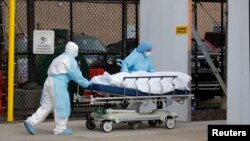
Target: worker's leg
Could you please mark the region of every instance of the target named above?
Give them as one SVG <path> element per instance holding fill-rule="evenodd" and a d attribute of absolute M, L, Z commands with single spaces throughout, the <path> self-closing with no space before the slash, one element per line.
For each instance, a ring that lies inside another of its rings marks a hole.
<path fill-rule="evenodd" d="M 31 117 L 28 117 L 27 121 L 33 126 L 34 126 L 44 120 L 48 115 L 52 109 L 51 96 L 47 94 L 43 94 L 43 102 L 41 102 L 41 105 L 34 114 L 33 113 Z"/>
<path fill-rule="evenodd" d="M 24 122 L 25 127 L 28 132 L 33 135 L 37 133 L 36 132 L 35 125 L 36 125 L 45 119 L 48 115 L 52 109 L 53 104 L 52 101 L 52 96 L 50 92 L 48 90 L 50 86 L 49 87 L 49 82 L 50 81 L 46 80 L 43 91 L 41 101 L 41 105 L 33 115 L 29 117 Z"/>
<path fill-rule="evenodd" d="M 54 106 L 55 104 L 53 111 L 54 109 L 54 115 L 56 126 L 56 127 L 54 130 L 54 134 L 67 135 L 71 135 L 73 130 L 67 129 L 66 123 L 67 124 L 70 113 L 70 100 L 68 91 L 67 87 L 63 86 L 67 84 L 64 84 L 60 81 L 55 80 L 54 83 L 54 96 L 53 94 Z"/>
<path fill-rule="evenodd" d="M 65 135 L 70 135 L 72 134 L 72 130 L 71 129 L 67 129 L 67 126 L 66 125 L 68 121 L 68 117 L 62 118 L 61 118 L 57 116 L 56 117 L 56 113 L 55 116 L 56 128 L 54 130 L 54 134 Z"/>
<path fill-rule="evenodd" d="M 53 99 L 52 95 L 53 87 L 52 89 L 51 84 L 53 84 L 53 79 L 49 79 L 48 77 L 45 82 L 43 91 L 41 101 L 41 105 L 33 115 L 32 113 L 32 116 L 27 119 L 28 122 L 33 126 L 34 126 L 44 120 L 48 115 L 52 109 L 53 103 Z"/>

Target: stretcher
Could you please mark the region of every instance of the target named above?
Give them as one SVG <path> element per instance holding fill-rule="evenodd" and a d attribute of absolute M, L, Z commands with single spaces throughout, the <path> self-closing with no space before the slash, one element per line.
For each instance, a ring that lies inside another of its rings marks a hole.
<path fill-rule="evenodd" d="M 151 94 L 149 85 L 149 93 L 142 92 L 137 89 L 126 88 L 122 86 L 121 87 L 106 85 L 98 84 L 94 84 L 85 90 L 93 93 L 97 93 L 103 96 L 97 96 L 91 95 L 89 99 L 83 100 L 92 104 L 116 104 L 119 109 L 115 109 L 104 107 L 95 109 L 91 114 L 87 116 L 86 127 L 91 130 L 95 129 L 97 125 L 101 126 L 104 132 L 108 132 L 112 131 L 113 124 L 122 124 L 126 123 L 135 129 L 144 121 L 148 121 L 149 126 L 155 126 L 155 125 L 164 123 L 167 128 L 171 129 L 175 127 L 176 119 L 178 117 L 176 113 L 168 110 L 165 110 L 167 106 L 171 104 L 173 100 L 177 101 L 181 104 L 184 100 L 192 97 L 193 96 L 189 90 L 181 90 L 175 89 L 172 91 L 167 93 Z M 137 79 L 135 80 L 144 79 L 148 79 L 148 81 L 153 78 L 160 78 L 160 82 L 163 78 L 170 77 L 174 79 L 178 76 L 147 76 L 145 77 L 142 76 L 138 77 L 124 77 L 124 81 L 127 79 Z M 146 112 L 142 112 L 140 110 L 142 106 L 147 109 L 150 109 Z M 159 87 L 163 87 L 164 84 L 160 83 Z"/>

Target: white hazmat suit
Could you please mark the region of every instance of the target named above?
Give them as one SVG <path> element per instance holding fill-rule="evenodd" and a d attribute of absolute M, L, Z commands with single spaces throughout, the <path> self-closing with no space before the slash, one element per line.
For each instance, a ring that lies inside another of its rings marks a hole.
<path fill-rule="evenodd" d="M 70 135 L 73 132 L 69 129 L 67 129 L 66 124 L 68 120 L 70 113 L 70 100 L 68 90 L 68 83 L 71 79 L 80 85 L 80 86 L 84 88 L 88 87 L 91 83 L 86 79 L 82 75 L 81 71 L 78 67 L 77 62 L 75 58 L 78 54 L 78 46 L 72 42 L 67 42 L 65 52 L 53 60 L 48 70 L 48 76 L 44 84 L 41 101 L 40 100 L 41 105 L 34 114 L 30 117 L 28 117 L 26 121 L 24 121 L 25 126 L 29 133 L 33 135 L 36 133 L 35 126 L 46 118 L 53 109 L 56 126 L 54 130 L 54 134 Z"/>

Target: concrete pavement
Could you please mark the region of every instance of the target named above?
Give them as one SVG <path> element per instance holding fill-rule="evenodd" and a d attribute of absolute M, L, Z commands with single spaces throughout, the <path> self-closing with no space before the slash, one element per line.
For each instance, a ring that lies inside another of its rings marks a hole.
<path fill-rule="evenodd" d="M 40 123 L 37 127 L 37 135 L 29 135 L 26 131 L 24 126 L 22 122 L 8 123 L 0 123 L 0 141 L 61 141 L 136 141 L 167 141 L 165 140 L 172 141 L 207 141 L 207 125 L 214 124 L 226 124 L 226 120 L 206 121 L 200 121 L 187 123 L 181 122 L 177 122 L 174 129 L 166 129 L 164 125 L 154 127 L 150 127 L 147 123 L 143 123 L 138 129 L 132 129 L 127 125 L 114 125 L 113 130 L 109 133 L 104 133 L 100 127 L 96 127 L 96 129 L 92 130 L 88 130 L 85 125 L 86 120 L 77 120 L 73 121 L 68 121 L 68 128 L 71 128 L 73 130 L 73 134 L 71 136 L 61 135 L 53 135 L 53 130 L 55 123 L 51 121 L 45 122 Z"/>

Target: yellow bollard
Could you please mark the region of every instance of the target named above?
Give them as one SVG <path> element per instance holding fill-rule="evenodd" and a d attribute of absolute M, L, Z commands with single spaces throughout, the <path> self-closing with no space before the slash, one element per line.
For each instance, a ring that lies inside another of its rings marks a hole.
<path fill-rule="evenodd" d="M 16 1 L 14 0 L 9 0 L 9 31 L 8 53 L 8 96 L 7 113 L 7 121 L 9 122 L 13 122 L 13 113 L 14 89 L 14 49 L 15 45 L 14 41 L 15 35 L 15 5 Z"/>

